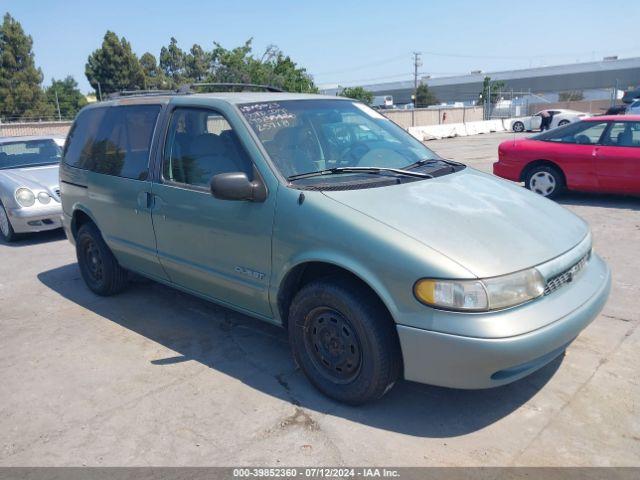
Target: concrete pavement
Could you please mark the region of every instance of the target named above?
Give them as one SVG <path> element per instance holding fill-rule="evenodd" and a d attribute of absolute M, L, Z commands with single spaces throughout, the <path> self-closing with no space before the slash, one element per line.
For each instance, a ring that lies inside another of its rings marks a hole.
<path fill-rule="evenodd" d="M 378 403 L 357 408 L 342 406 L 323 397 L 314 390 L 292 363 L 284 331 L 152 282 L 135 282 L 127 292 L 112 298 L 99 298 L 88 291 L 80 277 L 72 247 L 59 232 L 29 236 L 11 245 L 0 245 L 0 466 L 90 466 L 313 465 L 465 466 L 470 465 L 621 466 L 640 465 L 640 343 L 638 299 L 640 295 L 640 198 L 568 194 L 559 201 L 591 223 L 597 252 L 613 267 L 613 294 L 601 315 L 569 348 L 566 355 L 533 375 L 506 387 L 482 391 L 459 391 L 402 382 Z M 494 160 L 498 142 L 512 134 L 494 134 L 429 142 L 428 146 L 444 155 L 487 171 Z"/>

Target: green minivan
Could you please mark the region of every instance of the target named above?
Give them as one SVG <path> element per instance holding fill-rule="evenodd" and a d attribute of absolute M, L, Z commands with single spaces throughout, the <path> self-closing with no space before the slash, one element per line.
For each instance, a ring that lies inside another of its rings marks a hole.
<path fill-rule="evenodd" d="M 359 404 L 381 397 L 399 378 L 448 387 L 473 389 L 499 386 L 524 377 L 558 357 L 601 310 L 610 292 L 610 269 L 593 250 L 588 224 L 567 210 L 517 185 L 440 157 L 377 111 L 351 99 L 303 94 L 252 91 L 198 94 L 188 93 L 127 95 L 85 107 L 77 116 L 66 142 L 59 177 L 66 235 L 76 247 L 79 269 L 88 287 L 98 295 L 113 295 L 124 289 L 132 272 L 287 328 L 295 362 L 322 393 L 342 402 Z"/>

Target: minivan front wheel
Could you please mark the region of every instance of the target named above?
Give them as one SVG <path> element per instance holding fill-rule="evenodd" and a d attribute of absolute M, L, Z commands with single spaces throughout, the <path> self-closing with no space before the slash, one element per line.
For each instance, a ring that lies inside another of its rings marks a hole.
<path fill-rule="evenodd" d="M 76 250 L 77 258 L 82 277 L 91 291 L 102 296 L 109 296 L 121 292 L 128 284 L 128 272 L 120 266 L 109 248 L 104 241 L 97 227 L 91 223 L 86 223 L 79 228 L 76 239 Z"/>
<path fill-rule="evenodd" d="M 360 404 L 382 397 L 395 383 L 401 373 L 401 359 L 399 343 L 393 322 L 379 300 L 366 288 L 357 282 L 347 278 L 331 277 L 307 284 L 296 295 L 291 305 L 289 319 L 289 338 L 295 360 L 312 384 L 326 395 L 336 400 L 351 404 Z"/>

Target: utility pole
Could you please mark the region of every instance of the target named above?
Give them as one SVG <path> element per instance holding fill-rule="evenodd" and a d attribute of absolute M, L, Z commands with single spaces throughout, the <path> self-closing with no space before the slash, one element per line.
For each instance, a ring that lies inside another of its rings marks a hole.
<path fill-rule="evenodd" d="M 418 67 L 423 65 L 420 57 L 422 52 L 413 52 L 414 60 L 414 93 L 413 98 L 412 121 L 412 126 L 415 126 L 415 110 L 417 106 L 417 99 L 418 77 Z"/>
<path fill-rule="evenodd" d="M 57 90 L 54 90 L 55 96 L 56 104 L 58 115 L 58 120 L 61 121 L 61 114 Z"/>

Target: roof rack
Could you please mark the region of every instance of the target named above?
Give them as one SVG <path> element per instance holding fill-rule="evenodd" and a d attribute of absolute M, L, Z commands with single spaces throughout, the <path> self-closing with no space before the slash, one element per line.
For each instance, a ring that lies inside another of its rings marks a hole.
<path fill-rule="evenodd" d="M 173 95 L 180 93 L 176 90 L 123 90 L 118 92 L 114 92 L 107 95 L 107 99 L 114 99 L 122 97 L 150 96 Z"/>
<path fill-rule="evenodd" d="M 226 89 L 241 88 L 244 90 L 251 89 L 258 89 L 270 92 L 285 92 L 282 89 L 268 85 L 245 83 L 224 83 L 215 82 L 211 83 L 199 83 L 183 84 L 176 92 L 184 94 L 193 93 L 193 87 L 221 87 Z"/>

